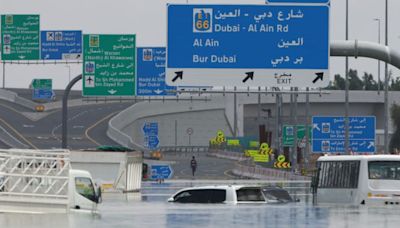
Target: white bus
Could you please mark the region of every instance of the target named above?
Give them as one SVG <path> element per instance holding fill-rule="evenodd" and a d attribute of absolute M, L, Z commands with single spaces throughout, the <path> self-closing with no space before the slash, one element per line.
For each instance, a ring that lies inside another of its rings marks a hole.
<path fill-rule="evenodd" d="M 375 205 L 400 205 L 400 155 L 339 155 L 337 156 L 324 156 L 319 158 L 317 162 L 317 172 L 312 184 L 314 196 L 317 203 L 334 203 L 360 205 L 360 204 Z"/>

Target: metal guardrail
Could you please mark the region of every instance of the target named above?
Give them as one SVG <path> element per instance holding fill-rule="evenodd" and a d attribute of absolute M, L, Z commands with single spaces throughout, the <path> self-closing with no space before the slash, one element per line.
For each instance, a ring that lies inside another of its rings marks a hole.
<path fill-rule="evenodd" d="M 183 153 L 206 153 L 209 151 L 209 147 L 207 146 L 166 146 L 162 147 L 158 148 L 160 149 L 157 149 L 163 153 L 176 153 L 174 154 Z"/>

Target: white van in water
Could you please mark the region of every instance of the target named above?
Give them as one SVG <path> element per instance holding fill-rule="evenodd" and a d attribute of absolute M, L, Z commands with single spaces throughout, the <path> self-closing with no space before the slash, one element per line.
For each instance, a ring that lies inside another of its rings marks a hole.
<path fill-rule="evenodd" d="M 82 170 L 75 170 L 71 169 L 68 150 L 50 150 L 0 149 L 0 212 L 44 213 L 63 213 L 71 211 L 80 211 L 97 212 L 97 204 L 101 202 L 101 193 L 100 188 L 96 188 L 92 178 L 89 172 Z"/>
<path fill-rule="evenodd" d="M 316 175 L 313 179 L 312 186 L 316 203 L 334 203 L 360 205 L 360 204 L 375 205 L 400 205 L 400 155 L 339 155 L 337 156 L 324 156 L 319 158 L 317 162 L 317 171 Z"/>

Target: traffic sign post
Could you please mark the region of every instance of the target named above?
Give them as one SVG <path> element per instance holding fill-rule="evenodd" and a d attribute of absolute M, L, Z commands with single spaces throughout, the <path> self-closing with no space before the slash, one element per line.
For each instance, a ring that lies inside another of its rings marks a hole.
<path fill-rule="evenodd" d="M 50 100 L 52 99 L 54 95 L 53 90 L 49 89 L 34 89 L 33 92 L 32 99 L 37 100 L 35 99 L 44 100 Z"/>
<path fill-rule="evenodd" d="M 50 89 L 51 91 L 52 87 L 52 79 L 33 79 L 32 84 L 32 88 L 35 89 Z"/>
<path fill-rule="evenodd" d="M 168 39 L 166 80 L 168 85 L 241 86 L 254 86 L 267 85 L 273 87 L 323 87 L 329 85 L 329 5 L 183 5 L 168 5 Z"/>
<path fill-rule="evenodd" d="M 38 60 L 39 58 L 40 45 L 39 40 L 40 22 L 39 15 L 1 15 L 1 35 L 2 39 L 1 52 L 1 58 L 3 61 L 8 60 Z"/>
<path fill-rule="evenodd" d="M 145 122 L 142 128 L 142 130 L 144 134 L 144 146 L 152 150 L 156 149 L 159 145 L 158 128 L 158 123 L 156 122 Z"/>
<path fill-rule="evenodd" d="M 151 165 L 151 177 L 153 180 L 162 179 L 168 179 L 172 178 L 173 174 L 173 170 L 171 166 L 169 165 Z"/>
<path fill-rule="evenodd" d="M 314 153 L 345 153 L 345 130 L 344 125 L 345 117 L 338 117 L 314 116 L 312 119 L 312 124 L 313 128 L 312 133 L 312 149 Z M 375 117 L 371 116 L 359 116 L 357 117 L 349 117 L 349 148 L 351 152 L 360 153 L 375 153 Z"/>
<path fill-rule="evenodd" d="M 52 79 L 33 79 L 33 80 L 31 84 L 32 92 L 32 99 L 35 100 L 50 100 L 53 98 L 54 94 L 53 90 L 52 89 Z"/>
<path fill-rule="evenodd" d="M 90 35 L 84 35 L 84 44 L 83 77 L 83 96 L 131 96 L 135 95 L 135 80 L 136 40 L 135 35 L 98 35 L 92 34 Z"/>
<path fill-rule="evenodd" d="M 136 91 L 136 96 L 176 96 L 176 87 L 166 85 L 165 80 L 165 67 L 166 51 L 165 47 L 143 47 L 137 49 L 137 68 Z"/>
<path fill-rule="evenodd" d="M 283 138 L 282 136 L 283 142 L 283 146 L 293 146 L 294 140 L 294 126 L 292 125 L 284 125 L 283 128 Z M 305 139 L 305 126 L 303 125 L 297 125 L 297 141 L 300 142 L 304 139 Z M 309 134 L 310 138 L 309 140 L 311 143 L 311 134 L 312 136 L 311 129 L 312 129 L 310 125 L 309 127 Z"/>
<path fill-rule="evenodd" d="M 82 31 L 41 31 L 41 59 L 46 60 L 78 60 L 82 59 Z"/>

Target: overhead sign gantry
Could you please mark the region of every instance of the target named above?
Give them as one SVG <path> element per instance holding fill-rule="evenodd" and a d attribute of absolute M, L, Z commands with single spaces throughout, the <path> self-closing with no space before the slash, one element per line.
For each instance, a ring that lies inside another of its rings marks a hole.
<path fill-rule="evenodd" d="M 328 85 L 329 79 L 329 6 L 320 4 L 314 5 L 277 5 L 168 5 L 168 26 L 166 82 L 171 85 L 186 86 L 193 85 L 216 86 L 273 86 L 280 87 L 284 86 L 299 87 L 323 87 Z"/>

